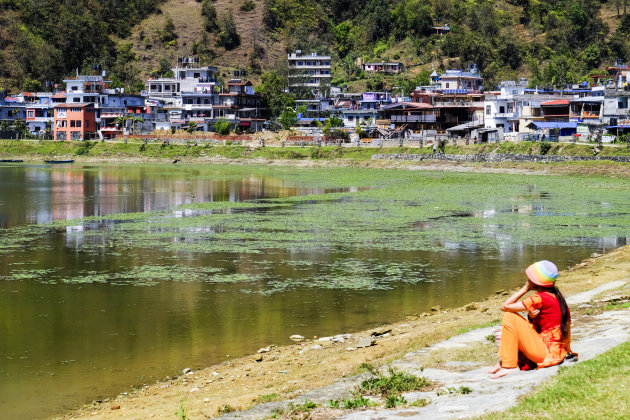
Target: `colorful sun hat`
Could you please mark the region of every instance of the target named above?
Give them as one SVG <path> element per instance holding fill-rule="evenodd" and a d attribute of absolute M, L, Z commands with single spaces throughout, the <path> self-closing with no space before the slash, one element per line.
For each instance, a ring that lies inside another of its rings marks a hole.
<path fill-rule="evenodd" d="M 555 264 L 547 260 L 543 260 L 535 263 L 531 265 L 526 269 L 526 273 L 529 279 L 534 283 L 540 286 L 545 287 L 550 287 L 554 286 L 556 280 L 558 275 L 558 270 Z"/>

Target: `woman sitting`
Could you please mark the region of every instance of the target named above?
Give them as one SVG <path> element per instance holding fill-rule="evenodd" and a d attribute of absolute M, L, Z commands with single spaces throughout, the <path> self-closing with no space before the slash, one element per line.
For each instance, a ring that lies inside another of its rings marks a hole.
<path fill-rule="evenodd" d="M 570 347 L 570 311 L 561 292 L 554 286 L 558 275 L 557 267 L 551 262 L 544 260 L 533 264 L 526 269 L 526 273 L 529 280 L 522 288 L 507 299 L 501 306 L 501 310 L 505 312 L 502 323 L 501 338 L 499 352 L 500 362 L 489 371 L 494 379 L 504 376 L 516 370 L 520 367 L 525 369 L 532 365 L 539 368 L 552 366 L 562 363 L 567 355 L 572 353 Z M 535 294 L 519 302 L 520 298 L 531 290 L 536 290 Z M 516 313 L 528 310 L 530 322 Z"/>

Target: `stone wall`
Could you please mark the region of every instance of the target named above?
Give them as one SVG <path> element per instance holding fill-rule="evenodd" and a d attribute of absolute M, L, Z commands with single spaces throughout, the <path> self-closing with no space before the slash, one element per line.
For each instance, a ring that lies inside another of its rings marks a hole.
<path fill-rule="evenodd" d="M 382 159 L 412 161 L 432 160 L 436 160 L 458 162 L 502 162 L 506 161 L 529 162 L 556 162 L 579 161 L 593 161 L 602 160 L 618 162 L 630 162 L 630 156 L 578 156 L 556 155 L 539 155 L 517 154 L 505 154 L 482 153 L 478 154 L 381 154 L 374 154 L 371 159 Z"/>

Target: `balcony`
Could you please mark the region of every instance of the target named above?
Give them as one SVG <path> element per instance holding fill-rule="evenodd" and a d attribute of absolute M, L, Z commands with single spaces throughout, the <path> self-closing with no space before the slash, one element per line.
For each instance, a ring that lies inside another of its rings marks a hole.
<path fill-rule="evenodd" d="M 500 112 L 494 114 L 494 118 L 499 118 L 514 119 L 518 119 L 518 116 L 516 112 L 508 112 L 500 113 Z"/>
<path fill-rule="evenodd" d="M 450 107 L 471 108 L 477 108 L 482 109 L 484 105 L 484 102 L 461 101 L 456 101 L 458 102 L 435 102 L 434 105 L 436 107 Z"/>
<path fill-rule="evenodd" d="M 210 110 L 213 108 L 213 104 L 183 104 L 183 109 L 188 111 L 195 110 Z"/>
<path fill-rule="evenodd" d="M 392 115 L 390 120 L 393 122 L 407 123 L 411 122 L 416 123 L 433 123 L 437 120 L 434 114 L 426 114 L 424 115 Z"/>

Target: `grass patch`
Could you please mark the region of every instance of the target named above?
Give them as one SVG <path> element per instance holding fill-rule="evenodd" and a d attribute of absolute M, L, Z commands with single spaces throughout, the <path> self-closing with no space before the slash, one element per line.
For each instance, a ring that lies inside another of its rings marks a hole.
<path fill-rule="evenodd" d="M 401 395 L 396 395 L 392 394 L 387 397 L 385 405 L 386 408 L 394 408 L 403 405 L 407 403 L 406 399 Z"/>
<path fill-rule="evenodd" d="M 409 404 L 410 407 L 423 407 L 429 404 L 429 402 L 425 399 L 417 399 Z"/>
<path fill-rule="evenodd" d="M 307 399 L 301 404 L 289 403 L 289 418 L 299 414 L 304 413 L 308 413 L 317 407 L 317 404 Z"/>
<path fill-rule="evenodd" d="M 607 305 L 602 309 L 607 310 L 618 310 L 623 309 L 630 308 L 630 302 L 614 302 Z"/>
<path fill-rule="evenodd" d="M 370 400 L 366 398 L 362 395 L 358 395 L 353 398 L 348 398 L 343 400 L 343 408 L 346 409 L 352 410 L 353 409 L 361 408 L 370 406 L 371 404 Z"/>
<path fill-rule="evenodd" d="M 396 395 L 402 392 L 412 391 L 421 389 L 432 385 L 426 378 L 403 372 L 395 368 L 388 368 L 389 377 L 379 373 L 376 377 L 363 380 L 360 386 L 360 391 L 372 395 L 388 397 L 391 395 Z"/>
<path fill-rule="evenodd" d="M 500 321 L 496 320 L 492 320 L 494 321 L 490 321 L 483 323 L 479 324 L 468 327 L 461 328 L 457 330 L 457 334 L 460 335 L 477 329 L 489 327 L 499 325 Z"/>
<path fill-rule="evenodd" d="M 561 367 L 558 375 L 545 384 L 535 393 L 525 398 L 520 404 L 506 412 L 496 413 L 482 417 L 484 419 L 562 418 L 567 419 L 625 419 L 630 411 L 630 401 L 627 396 L 630 389 L 630 342 L 626 342 L 588 361 L 569 367 Z"/>
<path fill-rule="evenodd" d="M 258 397 L 254 399 L 255 404 L 256 403 L 266 403 L 276 401 L 279 399 L 279 395 L 276 393 L 272 393 L 270 394 L 266 394 Z"/>

